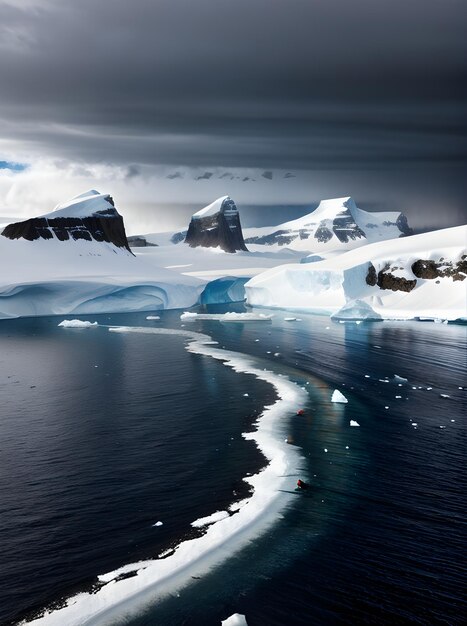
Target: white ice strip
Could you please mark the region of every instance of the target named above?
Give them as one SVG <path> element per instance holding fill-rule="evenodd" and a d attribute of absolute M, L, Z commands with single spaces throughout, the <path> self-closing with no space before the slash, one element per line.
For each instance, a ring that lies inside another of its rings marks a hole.
<path fill-rule="evenodd" d="M 94 327 L 98 326 L 98 322 L 93 322 L 80 320 L 76 319 L 70 320 L 64 320 L 58 324 L 59 327 L 68 328 L 87 328 Z"/>
<path fill-rule="evenodd" d="M 180 315 L 180 319 L 186 321 L 191 322 L 197 320 L 217 320 L 220 322 L 270 322 L 273 316 L 265 313 L 236 313 L 232 311 L 228 313 L 193 313 L 190 311 L 186 311 Z"/>
<path fill-rule="evenodd" d="M 258 321 L 270 321 L 273 317 L 272 315 L 264 314 L 228 312 L 223 314 L 203 314 L 192 312 L 185 312 L 181 314 L 180 319 L 185 321 L 206 320 L 215 320 L 225 322 L 235 322 Z"/>
<path fill-rule="evenodd" d="M 198 519 L 191 523 L 191 527 L 201 527 L 212 524 L 228 517 L 229 517 L 229 513 L 226 511 L 218 511 L 209 516 L 204 517 Z"/>
<path fill-rule="evenodd" d="M 110 327 L 109 331 L 121 333 L 171 334 L 183 336 L 190 341 L 187 348 L 190 352 L 215 358 L 236 372 L 252 375 L 271 384 L 274 388 L 279 398 L 273 405 L 265 407 L 255 425 L 258 429 L 243 436 L 254 441 L 270 463 L 258 473 L 245 479 L 254 489 L 252 496 L 244 501 L 238 511 L 210 525 L 203 536 L 182 542 L 171 552 L 163 552 L 167 557 L 132 563 L 98 577 L 103 586 L 93 593 L 83 592 L 69 598 L 61 608 L 52 609 L 30 623 L 51 626 L 86 626 L 112 623 L 116 618 L 123 619 L 149 603 L 154 603 L 166 595 L 192 582 L 192 576 L 199 576 L 206 573 L 256 538 L 279 519 L 279 513 L 294 500 L 287 490 L 302 458 L 297 448 L 284 442 L 284 432 L 290 417 L 295 414 L 297 406 L 302 406 L 307 397 L 306 392 L 285 377 L 256 367 L 245 355 L 212 347 L 209 336 L 183 330 L 141 327 Z M 120 578 L 124 574 L 131 577 Z"/>

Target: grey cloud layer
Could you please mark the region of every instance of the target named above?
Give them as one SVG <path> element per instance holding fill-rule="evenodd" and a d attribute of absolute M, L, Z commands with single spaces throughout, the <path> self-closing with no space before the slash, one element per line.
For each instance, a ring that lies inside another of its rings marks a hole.
<path fill-rule="evenodd" d="M 462 0 L 125 0 L 0 0 L 0 145 L 15 147 L 17 151 L 79 162 L 101 162 L 129 166 L 129 177 L 138 178 L 142 165 L 190 166 L 201 168 L 247 168 L 315 171 L 326 195 L 354 194 L 362 202 L 368 197 L 388 196 L 394 208 L 407 208 L 407 202 L 428 222 L 443 215 L 447 224 L 464 221 L 467 184 L 462 174 L 466 159 L 467 3 Z M 293 184 L 300 186 L 304 179 L 298 175 Z"/>
<path fill-rule="evenodd" d="M 20 2 L 0 3 L 0 117 L 3 121 L 3 136 L 38 145 L 60 156 L 111 161 L 287 168 L 340 167 L 357 163 L 462 160 L 466 157 L 464 100 L 466 87 L 465 3 L 452 0 L 416 2 L 277 0 L 170 0 L 158 2 L 146 0 L 82 0 L 78 2 L 49 0 L 25 5 Z"/>

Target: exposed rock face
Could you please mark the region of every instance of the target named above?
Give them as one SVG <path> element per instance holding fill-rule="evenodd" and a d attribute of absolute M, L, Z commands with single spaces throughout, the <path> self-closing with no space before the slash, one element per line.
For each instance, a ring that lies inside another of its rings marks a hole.
<path fill-rule="evenodd" d="M 415 287 L 417 283 L 416 279 L 412 280 L 402 277 L 396 276 L 389 271 L 389 267 L 388 267 L 378 272 L 378 276 L 377 283 L 380 289 L 387 290 L 408 292 L 412 291 Z"/>
<path fill-rule="evenodd" d="M 196 213 L 192 217 L 185 240 L 192 247 L 221 247 L 225 252 L 233 253 L 239 250 L 247 251 L 242 232 L 238 210 L 234 202 L 228 196 L 219 199 L 207 207 Z"/>
<path fill-rule="evenodd" d="M 157 244 L 151 243 L 147 241 L 145 237 L 139 236 L 130 236 L 126 239 L 128 239 L 128 243 L 130 247 L 140 247 L 157 246 Z"/>
<path fill-rule="evenodd" d="M 70 203 L 47 215 L 10 224 L 3 229 L 2 236 L 13 240 L 22 238 L 31 241 L 39 239 L 49 240 L 54 238 L 64 242 L 70 240 L 81 240 L 107 242 L 126 249 L 131 252 L 126 235 L 123 218 L 116 210 L 111 196 L 92 191 L 73 199 Z M 75 210 L 77 215 L 72 215 Z"/>
<path fill-rule="evenodd" d="M 465 280 L 467 273 L 467 258 L 464 254 L 457 263 L 446 261 L 442 258 L 437 261 L 420 259 L 413 263 L 411 268 L 414 275 L 419 278 L 430 280 L 443 277 L 450 277 L 454 280 Z"/>
<path fill-rule="evenodd" d="M 369 266 L 366 278 L 366 283 L 370 286 L 375 286 L 377 283 L 377 275 L 376 270 L 372 263 L 370 263 Z"/>
<path fill-rule="evenodd" d="M 415 278 L 413 279 L 395 275 L 393 272 L 404 271 L 403 267 L 392 266 L 388 262 L 383 269 L 377 272 L 373 264 L 370 263 L 367 271 L 366 280 L 367 285 L 372 286 L 378 285 L 382 289 L 386 289 L 397 291 L 410 292 L 417 284 L 417 278 L 425 280 L 432 280 L 442 278 L 450 278 L 454 281 L 464 281 L 467 277 L 467 256 L 463 255 L 457 262 L 453 261 L 448 261 L 441 257 L 438 261 L 430 259 L 419 259 L 410 266 L 411 271 Z M 410 270 L 407 268 L 406 272 L 410 275 Z"/>

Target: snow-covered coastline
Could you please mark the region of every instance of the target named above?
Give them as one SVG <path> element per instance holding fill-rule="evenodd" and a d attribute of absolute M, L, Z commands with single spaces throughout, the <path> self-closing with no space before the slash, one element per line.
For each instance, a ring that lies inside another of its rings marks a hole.
<path fill-rule="evenodd" d="M 271 384 L 280 398 L 273 405 L 265 407 L 256 424 L 257 430 L 244 434 L 245 438 L 253 440 L 270 463 L 256 475 L 244 478 L 254 489 L 252 496 L 230 509 L 230 514 L 219 516 L 218 521 L 212 523 L 201 537 L 185 541 L 175 548 L 174 552 L 165 557 L 127 565 L 98 577 L 103 586 L 93 593 L 81 593 L 68 599 L 61 608 L 49 611 L 28 623 L 50 625 L 82 626 L 92 624 L 107 623 L 117 615 L 121 617 L 134 612 L 147 603 L 156 601 L 168 593 L 187 584 L 193 575 L 200 575 L 227 558 L 276 521 L 278 512 L 291 501 L 291 496 L 279 490 L 289 484 L 291 479 L 287 474 L 295 471 L 300 457 L 298 449 L 284 442 L 282 427 L 306 397 L 306 392 L 286 378 L 254 366 L 249 358 L 242 354 L 223 350 L 213 347 L 208 336 L 183 330 L 158 329 L 143 327 L 112 327 L 109 331 L 120 333 L 174 334 L 183 336 L 188 342 L 187 351 L 217 359 L 237 372 L 250 374 Z M 131 577 L 118 578 L 125 574 Z"/>
<path fill-rule="evenodd" d="M 315 263 L 280 266 L 259 274 L 246 283 L 247 302 L 252 306 L 259 306 L 301 310 L 330 315 L 335 319 L 349 320 L 368 319 L 440 319 L 455 320 L 467 318 L 467 283 L 465 269 L 465 262 L 467 251 L 467 225 L 428 233 L 370 244 Z M 415 264 L 422 266 L 428 261 L 439 268 L 431 276 L 421 277 L 414 274 Z"/>
<path fill-rule="evenodd" d="M 34 316 L 150 311 L 246 301 L 249 306 L 300 310 L 332 316 L 336 320 L 424 319 L 453 321 L 467 319 L 467 225 L 411 236 L 397 237 L 408 233 L 404 219 L 397 213 L 368 213 L 358 209 L 351 197 L 323 201 L 315 212 L 282 225 L 290 238 L 290 249 L 283 243 L 251 244 L 252 253 L 242 249 L 234 253 L 227 253 L 218 247 L 193 247 L 181 242 L 130 249 L 121 215 L 117 212 L 109 195 L 92 190 L 58 206 L 54 212 L 11 225 L 0 235 L 0 265 L 7 270 L 0 275 L 0 319 Z M 194 215 L 196 224 L 221 206 L 227 198 L 221 198 Z"/>

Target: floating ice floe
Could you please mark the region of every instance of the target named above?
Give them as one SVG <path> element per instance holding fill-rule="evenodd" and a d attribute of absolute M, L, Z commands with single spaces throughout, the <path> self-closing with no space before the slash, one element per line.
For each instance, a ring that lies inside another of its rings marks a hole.
<path fill-rule="evenodd" d="M 268 314 L 264 314 L 228 312 L 223 314 L 210 314 L 190 312 L 183 312 L 180 317 L 181 320 L 190 321 L 197 320 L 215 320 L 225 322 L 238 322 L 261 321 L 271 321 L 273 316 Z"/>
<path fill-rule="evenodd" d="M 350 420 L 350 426 L 353 427 L 359 427 L 360 425 L 357 421 L 353 420 Z"/>
<path fill-rule="evenodd" d="M 227 618 L 226 620 L 222 620 L 221 623 L 222 626 L 248 626 L 245 616 L 242 614 L 235 613 Z"/>
<path fill-rule="evenodd" d="M 93 322 L 80 320 L 76 319 L 70 320 L 64 320 L 58 324 L 59 327 L 68 328 L 87 328 L 94 327 L 98 326 L 98 322 Z"/>
<path fill-rule="evenodd" d="M 333 393 L 331 398 L 331 402 L 336 403 L 348 403 L 347 399 L 340 391 L 336 389 Z"/>
<path fill-rule="evenodd" d="M 212 524 L 230 516 L 228 511 L 218 511 L 210 515 L 196 520 L 191 523 L 191 527 L 201 527 Z"/>

